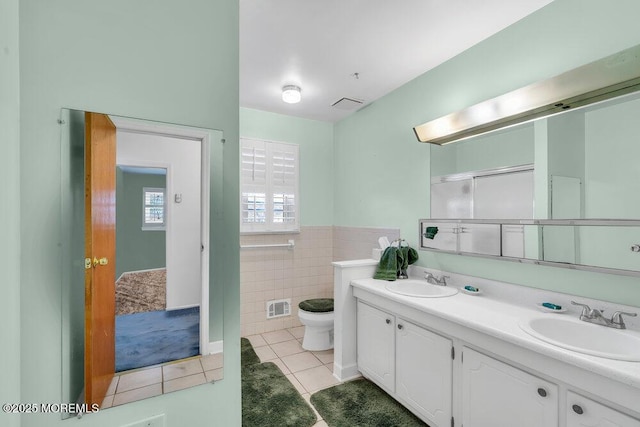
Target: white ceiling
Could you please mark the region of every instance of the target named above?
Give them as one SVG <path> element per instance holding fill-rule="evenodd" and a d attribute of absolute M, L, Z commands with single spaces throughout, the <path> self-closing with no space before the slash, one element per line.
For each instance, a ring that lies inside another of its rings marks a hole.
<path fill-rule="evenodd" d="M 317 120 L 335 122 L 356 111 L 335 108 L 330 106 L 342 97 L 364 100 L 363 106 L 379 98 L 547 4 L 553 0 L 240 0 L 240 106 Z M 285 104 L 281 99 L 281 87 L 292 84 L 302 87 L 302 101 L 298 104 Z"/>

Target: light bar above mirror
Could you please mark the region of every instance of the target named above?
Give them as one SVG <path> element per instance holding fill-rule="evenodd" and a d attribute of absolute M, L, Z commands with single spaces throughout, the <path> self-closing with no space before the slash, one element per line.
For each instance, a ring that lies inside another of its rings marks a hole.
<path fill-rule="evenodd" d="M 417 138 L 421 142 L 442 145 L 528 121 L 584 106 L 622 95 L 640 90 L 640 45 L 638 45 L 543 81 L 535 83 L 417 126 L 413 128 Z"/>

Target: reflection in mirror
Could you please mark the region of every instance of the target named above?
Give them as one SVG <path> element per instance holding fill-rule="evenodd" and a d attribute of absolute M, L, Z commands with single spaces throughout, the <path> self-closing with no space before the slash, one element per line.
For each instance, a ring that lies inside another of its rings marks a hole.
<path fill-rule="evenodd" d="M 499 233 L 483 237 L 466 223 L 465 236 L 441 234 L 439 242 L 423 238 L 423 247 L 456 252 L 494 256 L 499 241 L 501 257 L 555 263 L 559 265 L 601 268 L 613 273 L 632 274 L 639 272 L 638 253 L 630 250 L 640 239 L 636 231 L 640 225 L 640 183 L 640 145 L 635 142 L 640 134 L 640 93 L 633 93 L 582 108 L 442 146 L 431 145 L 431 219 L 484 220 L 502 225 Z M 544 225 L 523 225 L 534 220 L 551 220 L 556 222 Z M 457 223 L 451 230 L 461 230 L 462 225 Z M 574 221 L 563 226 L 557 222 L 569 220 Z M 592 221 L 588 225 L 579 221 Z"/>
<path fill-rule="evenodd" d="M 640 93 L 634 93 L 579 109 L 469 139 L 444 146 L 431 146 L 431 167 L 432 185 L 448 177 L 491 172 L 532 163 L 535 174 L 535 219 L 640 219 L 640 199 L 631 196 L 640 192 L 640 182 L 636 179 L 640 172 L 640 164 L 636 160 L 640 155 L 640 146 L 634 142 L 640 133 Z M 439 205 L 432 200 L 432 218 L 443 218 L 437 210 Z M 448 216 L 448 218 L 489 218 L 472 212 L 467 216 Z M 517 219 L 526 217 L 503 216 L 497 218 Z M 510 199 L 504 199 L 503 203 L 510 203 Z M 470 190 L 471 195 L 475 191 L 475 187 Z"/>
<path fill-rule="evenodd" d="M 638 253 L 635 249 L 640 243 L 640 226 L 599 226 L 595 225 L 569 226 L 541 225 L 544 242 L 544 261 L 567 263 L 631 271 L 640 269 L 638 261 Z M 547 244 L 551 241 L 555 244 Z"/>
<path fill-rule="evenodd" d="M 61 135 L 63 222 L 63 334 L 62 350 L 63 401 L 98 405 L 104 408 L 222 379 L 222 292 L 209 277 L 212 234 L 209 225 L 219 212 L 222 199 L 222 132 L 65 109 L 61 114 L 62 131 Z"/>

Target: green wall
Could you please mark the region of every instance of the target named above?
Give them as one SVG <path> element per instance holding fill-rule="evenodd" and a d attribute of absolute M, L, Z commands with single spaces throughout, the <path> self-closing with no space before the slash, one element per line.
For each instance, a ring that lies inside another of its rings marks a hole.
<path fill-rule="evenodd" d="M 640 13 L 640 3 L 633 0 L 617 0 L 613 3 L 594 0 L 557 0 L 547 6 L 403 86 L 335 125 L 335 146 L 334 223 L 341 226 L 400 226 L 402 235 L 413 245 L 418 245 L 417 220 L 429 216 L 430 153 L 439 148 L 417 143 L 412 130 L 414 126 L 540 80 L 547 78 L 640 43 L 640 34 L 635 17 Z M 420 265 L 508 282 L 640 306 L 640 288 L 637 278 L 572 271 L 558 268 L 516 264 L 502 261 L 424 252 L 420 252 Z M 536 152 L 535 156 L 546 156 L 545 151 Z"/>
<path fill-rule="evenodd" d="M 166 188 L 166 175 L 157 175 L 123 172 L 118 168 L 116 175 L 117 190 L 116 199 L 116 279 L 124 272 L 136 271 L 166 267 L 166 232 L 162 230 L 142 230 L 143 192 L 143 187 Z"/>
<path fill-rule="evenodd" d="M 225 379 L 214 385 L 209 384 L 88 415 L 79 420 L 62 421 L 59 414 L 22 415 L 21 426 L 75 425 L 117 427 L 160 413 L 166 414 L 166 426 L 203 425 L 240 426 L 239 307 L 239 256 L 234 247 L 239 243 L 238 220 L 238 0 L 219 1 L 193 0 L 182 2 L 159 0 L 94 2 L 81 0 L 25 0 L 20 2 L 19 21 L 13 13 L 8 23 L 19 35 L 20 69 L 20 143 L 16 137 L 7 154 L 13 158 L 20 149 L 21 163 L 11 162 L 7 172 L 15 178 L 20 172 L 20 183 L 8 186 L 11 193 L 21 193 L 20 245 L 13 243 L 9 259 L 22 247 L 20 277 L 20 310 L 10 296 L 5 303 L 9 317 L 20 316 L 20 352 L 10 353 L 9 357 L 20 357 L 21 363 L 10 363 L 7 371 L 20 371 L 21 402 L 61 402 L 61 279 L 63 275 L 59 244 L 66 229 L 61 231 L 60 162 L 60 128 L 57 122 L 61 108 L 66 107 L 223 130 L 225 139 L 223 183 L 225 203 L 223 211 L 212 219 L 211 226 L 216 239 L 212 245 L 211 266 L 212 296 L 224 300 Z M 9 386 L 17 391 L 16 382 L 9 378 Z M 19 224 L 13 211 L 10 224 Z M 17 76 L 9 81 L 17 86 Z"/>
<path fill-rule="evenodd" d="M 19 25 L 18 21 L 19 7 L 19 0 L 1 0 L 0 5 L 0 157 L 3 161 L 0 170 L 0 182 L 2 182 L 0 214 L 0 280 L 2 284 L 3 302 L 0 311 L 0 341 L 4 347 L 0 354 L 0 364 L 4 369 L 0 383 L 0 399 L 2 403 L 20 402 L 20 255 L 21 251 L 20 236 L 20 124 Z M 16 427 L 20 425 L 20 416 L 1 412 L 0 417 L 0 425 L 7 427 Z"/>
<path fill-rule="evenodd" d="M 327 226 L 333 224 L 333 125 L 329 123 L 299 118 L 251 109 L 240 108 L 240 135 L 243 137 L 300 144 L 300 172 L 301 226 Z"/>

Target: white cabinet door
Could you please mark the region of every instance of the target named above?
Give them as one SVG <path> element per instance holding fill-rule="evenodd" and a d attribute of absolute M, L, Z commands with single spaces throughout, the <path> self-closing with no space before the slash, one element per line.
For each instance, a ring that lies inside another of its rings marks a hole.
<path fill-rule="evenodd" d="M 359 371 L 366 377 L 370 379 L 389 392 L 393 393 L 395 389 L 395 341 L 394 337 L 395 317 L 385 312 L 358 301 L 357 308 L 357 363 Z"/>
<path fill-rule="evenodd" d="M 462 375 L 462 410 L 464 427 L 551 427 L 558 426 L 558 393 L 557 386 L 511 366 L 465 347 L 463 352 Z"/>
<path fill-rule="evenodd" d="M 567 418 L 566 427 L 640 427 L 640 420 L 628 416 L 592 400 L 586 398 L 571 392 L 567 392 Z"/>
<path fill-rule="evenodd" d="M 451 355 L 452 341 L 401 319 L 397 319 L 396 338 L 396 394 L 409 405 L 433 427 L 449 426 L 451 422 L 452 408 L 452 359 Z"/>

